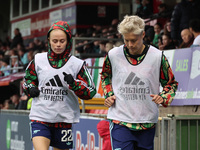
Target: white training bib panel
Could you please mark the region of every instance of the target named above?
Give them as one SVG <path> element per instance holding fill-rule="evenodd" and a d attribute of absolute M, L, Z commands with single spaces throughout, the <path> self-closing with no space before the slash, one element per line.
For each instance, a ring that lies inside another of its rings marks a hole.
<path fill-rule="evenodd" d="M 130 64 L 124 54 L 123 45 L 113 49 L 109 51 L 108 56 L 110 60 L 112 68 L 112 86 L 116 99 L 114 105 L 109 108 L 107 117 L 110 119 L 121 121 L 129 123 L 156 123 L 158 119 L 158 105 L 153 102 L 149 94 L 159 94 L 160 76 L 160 72 L 162 52 L 154 47 L 150 46 L 148 51 L 145 57 L 140 64 L 134 65 Z"/>
<path fill-rule="evenodd" d="M 35 57 L 35 68 L 37 75 L 39 83 L 38 87 L 40 91 L 40 93 L 39 97 L 37 97 L 33 98 L 31 109 L 29 117 L 31 120 L 35 120 L 53 123 L 59 122 L 74 123 L 79 122 L 80 112 L 79 107 L 78 98 L 73 91 L 68 88 L 68 84 L 64 81 L 64 77 L 63 72 L 70 74 L 75 78 L 79 72 L 83 64 L 83 61 L 73 56 L 70 57 L 66 64 L 62 67 L 58 69 L 53 68 L 50 64 L 47 58 L 47 53 L 42 53 L 40 54 L 36 54 Z"/>

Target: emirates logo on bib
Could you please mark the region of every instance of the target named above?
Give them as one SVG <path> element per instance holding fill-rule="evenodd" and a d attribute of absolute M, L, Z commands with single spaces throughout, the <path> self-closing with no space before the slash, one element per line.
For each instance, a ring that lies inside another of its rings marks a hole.
<path fill-rule="evenodd" d="M 146 95 L 149 94 L 150 94 L 150 89 L 148 85 L 144 83 L 146 82 L 145 81 L 141 81 L 143 80 L 137 76 L 136 75 L 135 73 L 131 72 L 127 77 L 125 80 L 123 85 L 118 89 L 119 93 L 123 98 L 124 96 L 124 99 L 129 100 L 146 100 Z"/>

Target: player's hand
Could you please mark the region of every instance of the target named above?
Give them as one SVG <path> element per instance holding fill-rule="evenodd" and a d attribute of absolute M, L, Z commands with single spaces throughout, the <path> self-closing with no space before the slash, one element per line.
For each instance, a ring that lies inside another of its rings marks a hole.
<path fill-rule="evenodd" d="M 71 74 L 66 74 L 64 71 L 63 73 L 64 77 L 64 81 L 65 81 L 69 84 L 73 84 L 74 83 L 74 79 Z"/>
<path fill-rule="evenodd" d="M 111 96 L 106 99 L 105 100 L 104 104 L 106 107 L 110 107 L 114 104 L 116 97 L 114 94 L 113 96 Z"/>
<path fill-rule="evenodd" d="M 150 96 L 152 97 L 152 101 L 156 103 L 157 104 L 162 104 L 164 101 L 162 97 L 158 95 L 151 94 Z"/>
<path fill-rule="evenodd" d="M 37 87 L 31 87 L 29 90 L 30 97 L 35 98 L 33 97 L 38 97 L 40 93 L 40 89 L 39 91 Z"/>

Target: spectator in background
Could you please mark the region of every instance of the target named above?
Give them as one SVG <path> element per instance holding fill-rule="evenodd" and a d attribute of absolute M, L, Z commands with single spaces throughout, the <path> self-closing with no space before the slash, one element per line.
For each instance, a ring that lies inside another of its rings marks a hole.
<path fill-rule="evenodd" d="M 142 10 L 142 0 L 135 0 L 136 6 L 137 4 L 137 9 L 135 13 L 135 15 L 139 15 L 141 10 Z"/>
<path fill-rule="evenodd" d="M 189 47 L 193 44 L 194 38 L 193 34 L 191 33 L 189 29 L 183 29 L 181 33 L 181 37 L 183 41 L 182 42 L 179 46 L 179 48 L 188 48 Z"/>
<path fill-rule="evenodd" d="M 37 38 L 36 39 L 35 37 L 33 42 L 35 46 L 34 48 L 40 52 L 44 49 L 45 49 L 45 47 L 44 42 Z"/>
<path fill-rule="evenodd" d="M 93 44 L 94 44 L 93 49 L 94 53 L 98 53 L 96 54 L 100 53 L 100 45 L 99 47 L 100 41 L 96 40 L 98 41 L 94 41 Z"/>
<path fill-rule="evenodd" d="M 19 100 L 20 96 L 17 94 L 13 94 L 10 98 L 12 102 L 14 105 L 14 109 L 19 109 Z"/>
<path fill-rule="evenodd" d="M 194 19 L 195 18 L 200 18 L 199 12 L 200 8 L 200 1 L 198 0 L 183 0 L 175 6 L 172 14 L 171 21 L 171 36 L 174 42 L 178 45 L 182 42 L 181 33 L 182 30 L 186 28 L 189 28 L 189 24 L 190 20 Z"/>
<path fill-rule="evenodd" d="M 10 97 L 10 101 L 11 100 L 14 107 L 12 108 L 15 109 L 21 109 L 26 110 L 27 108 L 27 98 L 29 98 L 25 95 L 24 94 L 20 96 L 19 94 L 15 93 Z"/>
<path fill-rule="evenodd" d="M 118 23 L 119 23 L 119 19 L 116 18 L 111 21 L 111 26 L 117 27 Z"/>
<path fill-rule="evenodd" d="M 3 57 L 4 58 L 0 60 L 1 65 L 0 72 L 0 76 L 7 76 L 11 74 L 11 71 L 8 69 L 10 69 L 10 64 L 9 66 L 10 62 L 9 64 L 10 57 L 7 55 Z M 5 70 L 6 69 L 7 69 L 9 70 Z"/>
<path fill-rule="evenodd" d="M 174 48 L 176 48 L 172 40 L 170 35 L 168 34 L 163 34 L 162 37 L 162 43 L 159 47 L 160 50 L 176 49 Z"/>
<path fill-rule="evenodd" d="M 79 40 L 81 41 L 77 41 L 75 48 L 75 53 L 78 54 L 83 53 L 83 41 Z"/>
<path fill-rule="evenodd" d="M 158 48 L 158 40 L 161 35 L 162 25 L 160 23 L 156 23 L 154 27 L 154 32 L 155 32 L 152 44 L 156 47 Z"/>
<path fill-rule="evenodd" d="M 29 51 L 27 55 L 28 61 L 29 63 L 33 60 L 34 56 L 34 52 L 33 51 Z"/>
<path fill-rule="evenodd" d="M 6 99 L 3 104 L 2 108 L 0 109 L 14 109 L 14 105 L 12 103 L 10 99 Z"/>
<path fill-rule="evenodd" d="M 108 29 L 109 31 L 113 30 L 117 31 L 117 26 L 119 22 L 119 19 L 118 18 L 114 18 L 113 20 L 112 18 L 111 25 L 109 25 Z"/>
<path fill-rule="evenodd" d="M 116 41 L 113 47 L 118 47 L 124 44 L 124 42 L 122 41 Z"/>
<path fill-rule="evenodd" d="M 99 45 L 100 50 L 100 54 L 106 54 L 106 45 L 107 41 L 101 41 Z"/>
<path fill-rule="evenodd" d="M 93 37 L 100 37 L 100 33 L 99 35 L 97 31 L 93 31 L 92 36 Z M 105 29 L 104 32 L 103 31 L 102 29 L 102 33 L 104 33 L 105 33 Z M 101 36 L 106 36 L 106 34 L 105 34 Z"/>
<path fill-rule="evenodd" d="M 28 59 L 28 52 L 25 51 L 25 49 L 19 49 L 18 53 L 19 57 L 19 58 L 24 66 L 26 64 L 29 62 Z"/>
<path fill-rule="evenodd" d="M 123 38 L 121 34 L 117 32 L 116 34 L 116 38 L 121 39 Z"/>
<path fill-rule="evenodd" d="M 16 68 L 12 70 L 12 73 L 16 73 L 22 70 L 17 67 L 23 66 L 23 65 L 20 59 L 18 52 L 15 50 L 11 50 L 10 56 L 11 60 L 11 67 L 14 68 Z"/>
<path fill-rule="evenodd" d="M 37 49 L 34 42 L 29 42 L 28 46 L 26 47 L 26 51 L 30 51 L 30 50 L 34 51 L 37 50 Z"/>
<path fill-rule="evenodd" d="M 194 40 L 192 46 L 200 46 L 200 19 L 194 19 L 190 21 L 189 25 L 189 29 L 192 33 L 194 37 Z"/>
<path fill-rule="evenodd" d="M 108 29 L 109 28 L 103 28 L 102 31 L 101 36 L 103 37 L 107 37 Z"/>
<path fill-rule="evenodd" d="M 27 58 L 28 52 L 27 53 L 23 45 L 19 44 L 17 45 L 17 49 L 19 57 L 19 58 L 24 66 L 26 64 L 28 63 L 28 56 Z"/>
<path fill-rule="evenodd" d="M 116 38 L 116 31 L 114 30 L 110 30 L 107 34 L 107 39 L 112 39 Z"/>
<path fill-rule="evenodd" d="M 150 18 L 152 16 L 153 12 L 153 8 L 151 4 L 150 5 L 150 0 L 142 0 L 141 2 L 142 6 L 138 8 L 138 9 L 135 15 L 137 15 L 144 19 Z"/>
<path fill-rule="evenodd" d="M 10 107 L 10 100 L 8 99 L 4 101 L 2 109 L 9 109 Z"/>
<path fill-rule="evenodd" d="M 27 54 L 28 63 L 24 64 L 23 65 L 24 71 L 26 69 L 28 65 L 34 58 L 34 56 L 37 52 L 36 53 L 33 51 L 28 51 Z"/>
<path fill-rule="evenodd" d="M 84 44 L 83 49 L 83 53 L 94 53 L 93 48 L 93 44 L 87 40 L 86 40 L 82 43 Z"/>
<path fill-rule="evenodd" d="M 164 27 L 164 26 L 169 19 L 171 19 L 171 17 L 172 11 L 168 9 L 166 4 L 165 3 L 161 3 L 158 7 L 159 13 L 157 14 L 158 16 L 157 22 L 161 23 L 162 27 L 163 29 Z"/>
<path fill-rule="evenodd" d="M 155 33 L 154 28 L 153 26 L 147 25 L 146 24 L 145 29 L 146 33 L 144 39 L 144 44 L 151 44 L 152 46 L 152 42 L 154 38 Z"/>
<path fill-rule="evenodd" d="M 164 26 L 163 33 L 166 34 L 170 34 L 171 36 L 171 21 L 169 20 L 167 20 Z"/>
<path fill-rule="evenodd" d="M 14 31 L 14 35 L 15 35 L 13 39 L 12 40 L 10 47 L 12 49 L 17 47 L 17 44 L 22 44 L 23 46 L 24 42 L 23 44 L 23 39 L 20 32 L 19 28 L 16 28 Z"/>
<path fill-rule="evenodd" d="M 114 42 L 107 42 L 106 45 L 105 50 L 107 54 L 111 49 L 112 49 L 114 44 L 112 43 Z"/>
<path fill-rule="evenodd" d="M 93 28 L 96 32 L 98 34 L 100 34 L 102 31 L 102 26 L 99 24 L 95 24 L 94 23 Z"/>

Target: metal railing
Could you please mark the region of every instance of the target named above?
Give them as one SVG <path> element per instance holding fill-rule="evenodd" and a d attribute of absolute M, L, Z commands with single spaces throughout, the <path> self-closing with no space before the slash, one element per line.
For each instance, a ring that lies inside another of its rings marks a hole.
<path fill-rule="evenodd" d="M 200 146 L 200 122 L 200 116 L 176 116 L 172 117 L 166 117 L 162 118 L 162 119 L 161 126 L 162 124 L 161 131 L 161 150 L 199 150 Z"/>

